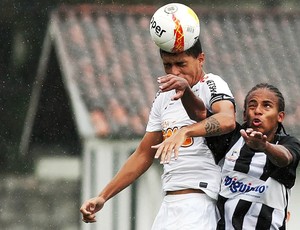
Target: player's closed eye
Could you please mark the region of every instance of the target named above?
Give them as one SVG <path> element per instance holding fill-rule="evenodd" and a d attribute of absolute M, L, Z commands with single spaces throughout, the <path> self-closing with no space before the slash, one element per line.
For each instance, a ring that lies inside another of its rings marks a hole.
<path fill-rule="evenodd" d="M 248 109 L 253 109 L 257 107 L 257 103 L 255 102 L 249 102 L 248 105 Z"/>
<path fill-rule="evenodd" d="M 178 62 L 175 64 L 179 67 L 183 67 L 186 66 L 186 63 L 184 62 Z"/>
<path fill-rule="evenodd" d="M 168 63 L 164 64 L 166 63 L 163 64 L 165 69 L 169 69 L 173 66 L 172 65 Z"/>

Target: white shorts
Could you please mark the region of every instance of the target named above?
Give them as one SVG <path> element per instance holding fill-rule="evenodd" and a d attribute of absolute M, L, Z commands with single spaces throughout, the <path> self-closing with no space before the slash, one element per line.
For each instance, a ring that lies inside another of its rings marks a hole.
<path fill-rule="evenodd" d="M 173 195 L 168 195 L 164 197 L 162 204 L 158 213 L 155 219 L 151 230 L 211 230 L 215 230 L 217 221 L 216 214 L 216 201 L 211 198 L 205 194 L 199 193 L 191 193 L 187 194 Z"/>

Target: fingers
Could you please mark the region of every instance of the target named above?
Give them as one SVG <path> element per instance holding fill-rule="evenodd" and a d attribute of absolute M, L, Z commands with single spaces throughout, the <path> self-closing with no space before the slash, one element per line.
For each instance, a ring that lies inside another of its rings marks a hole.
<path fill-rule="evenodd" d="M 96 222 L 96 217 L 93 213 L 93 215 L 87 215 L 83 216 L 82 221 L 86 223 L 92 223 Z"/>
<path fill-rule="evenodd" d="M 161 153 L 162 149 L 159 147 L 164 143 L 162 143 L 152 146 L 151 147 L 151 148 L 156 149 L 157 149 L 156 153 L 154 157 L 156 159 L 158 159 L 160 157 L 162 152 Z"/>
<path fill-rule="evenodd" d="M 152 148 L 157 149 L 156 153 L 154 157 L 156 159 L 160 158 L 160 162 L 161 164 L 165 163 L 169 163 L 171 156 L 169 156 L 168 149 L 166 141 L 163 142 L 157 145 L 151 146 Z"/>
<path fill-rule="evenodd" d="M 175 161 L 178 157 L 178 149 L 176 149 L 176 144 L 172 143 L 164 142 L 158 145 L 152 147 L 156 147 L 159 146 L 156 152 L 155 157 L 156 159 L 160 158 L 160 164 L 166 164 L 170 163 L 173 152 L 175 155 Z"/>
<path fill-rule="evenodd" d="M 173 100 L 177 100 L 181 98 L 182 98 L 182 97 L 184 93 L 184 91 L 180 91 L 178 90 L 175 95 L 170 99 Z"/>
<path fill-rule="evenodd" d="M 99 196 L 87 200 L 82 206 L 81 205 L 80 211 L 82 214 L 82 221 L 84 221 L 86 223 L 91 223 L 96 222 L 96 215 L 95 215 L 98 211 L 102 209 L 106 201 L 103 197 Z"/>
<path fill-rule="evenodd" d="M 174 156 L 175 160 L 177 160 L 179 155 L 179 147 L 181 146 L 175 146 L 174 151 Z"/>
<path fill-rule="evenodd" d="M 160 158 L 160 162 L 162 165 L 165 161 L 166 155 L 166 149 L 164 144 L 165 144 L 164 142 L 156 146 L 159 146 L 157 150 L 155 155 L 155 159 L 156 159 Z"/>
<path fill-rule="evenodd" d="M 92 213 L 82 209 L 79 210 L 82 212 L 82 221 L 86 223 L 91 223 L 96 222 L 96 217 L 95 213 Z"/>
<path fill-rule="evenodd" d="M 160 77 L 158 77 L 157 82 L 158 80 L 160 90 L 164 92 L 167 91 L 169 91 L 175 89 L 178 91 L 184 91 L 189 85 L 186 79 L 183 78 L 183 76 L 175 76 L 177 75 L 168 74 L 168 75 Z M 179 95 L 177 95 L 175 100 L 180 98 Z"/>
<path fill-rule="evenodd" d="M 161 164 L 165 164 L 170 163 L 172 156 L 174 156 L 174 159 L 177 160 L 179 155 L 179 149 L 182 145 L 186 139 L 187 137 L 185 134 L 185 132 L 182 128 L 174 133 L 160 144 L 154 147 L 158 147 L 155 157 L 155 158 L 159 158 L 160 156 L 160 162 Z"/>
<path fill-rule="evenodd" d="M 162 152 L 161 158 L 160 160 L 160 164 L 166 164 L 170 163 L 172 152 L 173 154 L 173 149 L 171 144 L 171 146 L 169 145 L 167 146 L 166 146 Z"/>
<path fill-rule="evenodd" d="M 251 136 L 258 139 L 262 139 L 263 138 L 263 134 L 261 132 L 257 132 L 255 131 L 251 133 Z"/>
<path fill-rule="evenodd" d="M 248 137 L 248 135 L 244 129 L 242 129 L 241 128 L 240 133 L 244 139 Z"/>
<path fill-rule="evenodd" d="M 156 149 L 158 149 L 161 145 L 162 143 L 159 144 L 151 146 L 151 148 Z"/>
<path fill-rule="evenodd" d="M 93 204 L 89 203 L 85 203 L 81 206 L 80 211 L 83 215 L 88 215 L 92 214 L 93 208 Z"/>
<path fill-rule="evenodd" d="M 245 130 L 241 129 L 240 132 L 242 136 L 243 137 L 246 144 L 251 148 L 258 150 L 264 149 L 267 141 L 267 136 L 258 131 L 254 131 L 253 129 L 249 129 Z"/>
<path fill-rule="evenodd" d="M 80 211 L 82 214 L 82 221 L 86 223 L 91 223 L 96 222 L 95 208 L 95 204 L 93 203 L 93 199 L 87 201 L 81 206 Z"/>
<path fill-rule="evenodd" d="M 176 89 L 177 85 L 176 87 L 176 82 L 173 80 L 169 80 L 168 82 L 162 83 L 162 82 L 158 80 L 158 83 L 160 83 L 159 88 L 160 90 L 164 92 L 169 91 L 175 89 Z"/>
<path fill-rule="evenodd" d="M 242 129 L 240 131 L 241 134 L 244 138 L 249 137 L 253 137 L 255 138 L 262 139 L 264 135 L 260 132 L 258 131 L 254 131 L 254 130 L 250 128 L 246 130 Z"/>

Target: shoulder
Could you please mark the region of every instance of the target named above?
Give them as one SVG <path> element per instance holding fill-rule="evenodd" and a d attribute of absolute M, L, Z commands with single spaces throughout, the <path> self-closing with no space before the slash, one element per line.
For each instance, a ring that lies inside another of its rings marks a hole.
<path fill-rule="evenodd" d="M 227 92 L 231 92 L 230 91 L 229 87 L 226 81 L 221 77 L 219 75 L 215 75 L 215 74 L 210 73 L 205 75 L 202 81 L 203 84 L 207 85 L 210 91 L 223 92 L 223 91 Z"/>
<path fill-rule="evenodd" d="M 220 82 L 218 81 L 222 82 L 225 82 L 223 78 L 221 76 L 211 73 L 209 73 L 205 75 L 203 79 L 203 82 L 209 82 L 213 81 Z"/>
<path fill-rule="evenodd" d="M 296 137 L 288 135 L 282 134 L 280 134 L 276 137 L 278 144 L 285 145 L 292 145 L 296 147 L 294 148 L 298 148 L 300 152 L 300 142 Z"/>
<path fill-rule="evenodd" d="M 215 158 L 217 164 L 220 160 L 221 160 L 233 145 L 235 145 L 240 138 L 241 136 L 240 131 L 242 128 L 242 127 L 237 121 L 236 123 L 236 127 L 234 130 L 229 133 L 217 136 L 206 137 L 206 141 L 208 146 L 212 152 Z"/>
<path fill-rule="evenodd" d="M 156 94 L 154 100 L 155 101 L 160 100 L 164 100 L 171 97 L 174 93 L 175 95 L 175 90 L 167 91 L 168 92 L 163 92 L 159 90 L 156 92 Z"/>
<path fill-rule="evenodd" d="M 282 145 L 288 149 L 299 161 L 300 159 L 300 141 L 295 137 L 287 135 L 279 135 L 277 136 L 278 144 Z"/>
<path fill-rule="evenodd" d="M 234 97 L 231 91 L 231 90 L 228 85 L 220 76 L 210 73 L 204 76 L 202 83 L 202 84 L 206 86 L 203 86 L 203 90 L 211 97 L 210 102 L 211 105 L 216 102 L 218 101 L 225 100 L 231 100 L 235 106 Z"/>

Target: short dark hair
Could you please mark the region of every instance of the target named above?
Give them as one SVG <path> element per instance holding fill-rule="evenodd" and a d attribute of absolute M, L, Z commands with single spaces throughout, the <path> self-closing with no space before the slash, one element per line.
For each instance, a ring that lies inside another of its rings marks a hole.
<path fill-rule="evenodd" d="M 202 47 L 200 39 L 198 38 L 194 44 L 193 46 L 188 49 L 182 52 L 184 52 L 189 56 L 193 56 L 191 57 L 197 58 L 203 51 L 202 52 Z M 162 56 L 164 54 L 171 55 L 175 55 L 179 53 L 172 53 L 165 51 L 161 49 L 160 50 L 160 55 Z"/>

